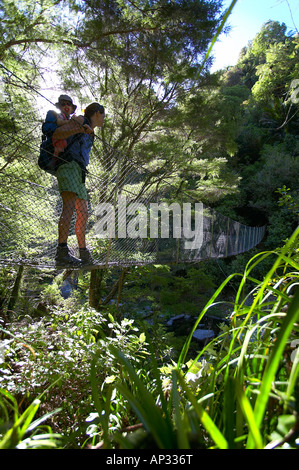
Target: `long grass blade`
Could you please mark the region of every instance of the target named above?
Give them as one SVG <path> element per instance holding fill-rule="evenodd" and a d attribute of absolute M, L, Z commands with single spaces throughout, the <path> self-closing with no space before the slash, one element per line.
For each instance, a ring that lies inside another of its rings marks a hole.
<path fill-rule="evenodd" d="M 258 426 L 255 419 L 253 410 L 251 406 L 248 398 L 242 389 L 240 384 L 236 381 L 236 392 L 237 398 L 240 404 L 241 409 L 250 431 L 253 438 L 254 444 L 254 449 L 263 449 L 263 439 Z"/>
<path fill-rule="evenodd" d="M 177 364 L 177 369 L 180 370 L 186 359 L 187 354 L 189 349 L 193 334 L 201 320 L 211 306 L 214 304 L 215 300 L 222 291 L 226 285 L 235 276 L 242 276 L 242 275 L 238 273 L 233 273 L 235 274 L 230 275 L 220 286 L 213 295 L 204 308 L 198 317 L 193 327 L 193 328 L 184 344 L 179 357 Z"/>
<path fill-rule="evenodd" d="M 177 432 L 178 448 L 183 449 L 189 449 L 190 447 L 186 431 L 181 414 L 180 407 L 180 397 L 178 392 L 178 388 L 177 371 L 173 369 L 172 376 L 172 391 L 174 411 L 176 428 Z"/>
<path fill-rule="evenodd" d="M 54 415 L 58 413 L 63 409 L 61 408 L 59 408 L 45 414 L 41 417 L 37 419 L 30 424 L 27 429 L 27 432 L 31 432 L 43 423 L 48 419 Z"/>
<path fill-rule="evenodd" d="M 282 260 L 286 263 L 294 264 L 292 258 L 285 255 L 291 250 L 292 246 L 293 247 L 296 240 L 299 236 L 299 227 L 290 238 L 283 248 L 280 253 L 274 253 L 279 256 L 277 256 L 276 260 L 273 264 L 271 268 L 266 275 L 259 289 L 257 294 L 254 299 L 248 313 L 249 318 L 263 295 L 265 290 L 269 287 L 270 282 L 274 274 L 278 268 L 281 264 Z M 251 270 L 254 267 L 252 266 Z"/>
<path fill-rule="evenodd" d="M 258 428 L 260 426 L 264 415 L 272 386 L 273 381 L 279 365 L 283 351 L 287 342 L 295 322 L 299 317 L 299 290 L 297 290 L 288 310 L 287 314 L 282 324 L 275 342 L 269 359 L 267 362 L 261 385 L 260 392 L 257 398 L 254 410 L 254 418 Z M 248 437 L 247 448 L 252 448 L 254 439 L 252 431 Z"/>
<path fill-rule="evenodd" d="M 111 346 L 111 350 L 115 356 L 125 368 L 136 388 L 142 400 L 137 399 L 128 388 L 122 384 L 117 384 L 116 386 L 123 396 L 127 399 L 148 432 L 150 432 L 155 440 L 159 448 L 168 449 L 173 449 L 177 447 L 176 438 L 172 428 L 162 414 L 161 410 L 157 407 L 152 395 L 147 389 L 137 375 L 132 365 L 123 354 L 122 352 Z"/>
<path fill-rule="evenodd" d="M 237 0 L 233 0 L 230 5 L 228 9 L 226 11 L 221 22 L 221 23 L 217 29 L 216 33 L 213 38 L 209 48 L 205 56 L 204 60 L 199 69 L 197 75 L 197 80 L 208 58 L 209 57 L 213 47 L 219 36 L 223 30 L 226 22 L 234 7 L 237 2 Z"/>
<path fill-rule="evenodd" d="M 234 448 L 235 428 L 235 385 L 234 381 L 232 377 L 228 377 L 228 380 L 226 380 L 224 391 L 224 404 L 223 411 L 224 431 L 225 437 L 228 443 L 228 447 L 232 449 Z"/>
<path fill-rule="evenodd" d="M 219 449 L 228 449 L 228 443 L 224 436 L 205 410 L 198 402 L 195 397 L 193 393 L 186 384 L 182 376 L 178 375 L 179 382 L 187 397 L 194 409 L 199 419 L 206 430 Z"/>
<path fill-rule="evenodd" d="M 39 409 L 40 401 L 36 399 L 31 404 L 24 412 L 15 422 L 10 430 L 5 434 L 0 442 L 0 449 L 12 449 L 16 447 L 16 446 L 22 439 L 38 408 Z"/>
<path fill-rule="evenodd" d="M 298 346 L 294 359 L 288 383 L 288 385 L 286 393 L 286 405 L 288 405 L 293 391 L 297 383 L 299 372 L 299 348 Z"/>

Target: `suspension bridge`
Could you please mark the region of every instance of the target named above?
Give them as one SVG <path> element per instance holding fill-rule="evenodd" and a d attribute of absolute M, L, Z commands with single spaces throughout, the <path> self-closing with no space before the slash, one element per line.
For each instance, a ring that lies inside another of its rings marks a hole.
<path fill-rule="evenodd" d="M 118 266 L 123 267 L 151 264 L 194 263 L 207 259 L 233 256 L 249 250 L 261 242 L 265 233 L 265 227 L 251 227 L 230 219 L 196 200 L 191 200 L 190 195 L 181 192 L 178 198 L 164 173 L 158 166 L 144 165 L 116 150 L 97 136 L 92 149 L 86 182 L 89 212 L 87 239 L 96 263 L 94 267 L 101 268 Z M 0 133 L 1 154 L 0 159 L 0 264 L 7 266 L 14 265 L 27 265 L 42 269 L 55 267 L 55 255 L 57 244 L 57 228 L 62 206 L 56 178 L 42 171 L 37 164 L 41 140 L 41 126 L 45 116 L 39 115 L 37 96 L 48 101 L 42 94 L 8 70 L 4 68 L 3 81 L 20 80 L 22 87 L 21 100 L 30 104 L 31 113 L 22 110 L 22 106 L 15 106 L 11 97 L 7 95 L 2 100 L 1 119 L 11 125 L 2 126 Z M 76 255 L 77 246 L 73 219 L 69 240 L 69 244 Z"/>

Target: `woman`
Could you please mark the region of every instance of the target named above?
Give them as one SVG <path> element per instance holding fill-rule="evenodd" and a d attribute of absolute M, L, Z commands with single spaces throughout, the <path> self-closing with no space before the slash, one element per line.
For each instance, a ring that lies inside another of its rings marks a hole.
<path fill-rule="evenodd" d="M 56 261 L 56 266 L 80 267 L 82 265 L 87 265 L 94 264 L 92 257 L 86 246 L 85 232 L 88 218 L 87 197 L 87 193 L 85 185 L 85 176 L 87 167 L 89 163 L 89 156 L 94 140 L 94 128 L 103 126 L 105 115 L 104 107 L 97 103 L 92 103 L 87 107 L 83 116 L 79 116 L 74 120 L 70 120 L 64 126 L 57 128 L 53 135 L 54 139 L 68 139 L 68 144 L 67 155 L 65 156 L 68 161 L 60 165 L 57 172 L 57 177 L 59 189 L 63 200 L 63 206 L 58 227 L 58 245 L 55 259 Z M 80 255 L 80 259 L 76 258 L 70 254 L 67 243 L 72 217 L 75 211 L 76 213 L 75 231 L 77 238 Z"/>

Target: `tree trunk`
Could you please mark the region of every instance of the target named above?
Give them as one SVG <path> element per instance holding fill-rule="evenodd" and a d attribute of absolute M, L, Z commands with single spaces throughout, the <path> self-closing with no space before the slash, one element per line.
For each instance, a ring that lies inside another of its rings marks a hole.
<path fill-rule="evenodd" d="M 22 265 L 20 265 L 18 269 L 18 270 L 14 284 L 12 289 L 10 298 L 7 309 L 8 311 L 13 310 L 14 307 L 18 299 L 19 291 L 23 275 L 24 270 L 24 266 Z"/>
<path fill-rule="evenodd" d="M 89 306 L 98 310 L 100 306 L 101 302 L 102 286 L 102 282 L 104 277 L 105 271 L 104 269 L 95 269 L 91 271 L 90 283 L 89 290 Z"/>

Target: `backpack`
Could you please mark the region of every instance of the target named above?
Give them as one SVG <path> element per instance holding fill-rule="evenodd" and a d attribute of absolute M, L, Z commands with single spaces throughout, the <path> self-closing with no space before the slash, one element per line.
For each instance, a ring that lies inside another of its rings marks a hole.
<path fill-rule="evenodd" d="M 77 140 L 81 138 L 81 134 L 75 134 L 67 139 L 69 143 L 62 153 L 60 153 L 58 157 L 54 155 L 54 146 L 52 140 L 53 135 L 57 127 L 58 126 L 52 122 L 44 122 L 42 126 L 42 141 L 40 147 L 40 154 L 38 160 L 38 164 L 41 169 L 52 175 L 56 175 L 59 166 L 64 163 L 72 161 L 72 156 L 69 151 L 72 144 Z M 84 120 L 84 124 L 90 124 L 90 122 L 86 117 Z M 86 171 L 85 167 L 84 169 L 85 173 Z"/>
<path fill-rule="evenodd" d="M 54 155 L 54 147 L 52 142 L 52 138 L 53 132 L 48 132 L 47 134 L 43 133 L 42 137 L 42 141 L 40 147 L 40 154 L 38 160 L 38 164 L 41 169 L 53 175 L 55 175 L 57 171 L 58 167 L 58 159 Z"/>
<path fill-rule="evenodd" d="M 69 153 L 66 153 L 70 146 L 72 139 L 69 139 L 69 143 L 63 152 L 58 157 L 54 155 L 54 148 L 52 140 L 53 134 L 57 127 L 56 125 L 50 124 L 44 122 L 42 126 L 42 141 L 40 147 L 40 153 L 38 159 L 38 166 L 43 170 L 50 174 L 55 175 L 59 166 L 67 161 L 71 161 L 71 157 Z"/>

